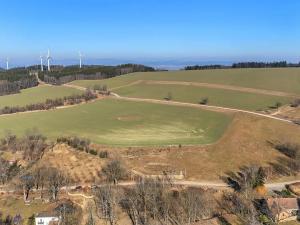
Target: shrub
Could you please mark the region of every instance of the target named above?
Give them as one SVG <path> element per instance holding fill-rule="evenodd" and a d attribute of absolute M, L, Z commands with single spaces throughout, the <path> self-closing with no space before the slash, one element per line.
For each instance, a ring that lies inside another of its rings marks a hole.
<path fill-rule="evenodd" d="M 93 149 L 90 149 L 89 152 L 89 154 L 93 155 L 97 155 L 97 151 Z"/>
<path fill-rule="evenodd" d="M 102 158 L 108 158 L 108 152 L 106 151 L 100 151 L 99 153 L 99 157 Z"/>
<path fill-rule="evenodd" d="M 172 93 L 170 92 L 168 92 L 167 96 L 164 98 L 165 100 L 170 101 L 173 99 Z"/>
<path fill-rule="evenodd" d="M 199 104 L 203 105 L 207 105 L 208 103 L 208 98 L 206 97 L 204 98 L 199 101 Z"/>
<path fill-rule="evenodd" d="M 300 99 L 297 99 L 293 101 L 290 105 L 292 107 L 296 107 L 300 106 Z"/>

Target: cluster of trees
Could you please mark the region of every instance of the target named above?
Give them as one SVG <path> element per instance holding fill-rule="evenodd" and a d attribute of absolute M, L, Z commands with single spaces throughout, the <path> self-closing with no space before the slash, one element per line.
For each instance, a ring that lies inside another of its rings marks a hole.
<path fill-rule="evenodd" d="M 110 91 L 108 89 L 107 85 L 104 84 L 104 85 L 97 84 L 93 86 L 92 89 L 94 91 L 103 95 L 110 95 Z"/>
<path fill-rule="evenodd" d="M 124 64 L 116 66 L 85 66 L 79 70 L 78 66 L 59 67 L 54 69 L 50 72 L 47 71 L 42 73 L 41 71 L 39 74 L 39 78 L 47 83 L 50 83 L 55 85 L 59 85 L 70 82 L 76 80 L 88 79 L 92 80 L 99 79 L 103 79 L 118 76 L 124 74 L 135 72 L 140 72 L 155 71 L 154 68 L 142 65 L 132 64 Z"/>
<path fill-rule="evenodd" d="M 111 225 L 116 225 L 120 214 L 120 210 L 123 210 L 131 220 L 133 225 L 148 224 L 160 224 L 164 225 L 183 224 L 191 224 L 210 219 L 217 218 L 225 224 L 229 224 L 223 215 L 235 215 L 242 224 L 252 225 L 271 224 L 275 224 L 276 220 L 258 195 L 259 190 L 263 189 L 266 178 L 265 170 L 261 167 L 251 166 L 242 168 L 236 173 L 231 173 L 226 177 L 226 181 L 233 187 L 234 192 L 230 192 L 224 191 L 223 196 L 218 195 L 215 199 L 214 191 L 190 188 L 186 189 L 176 189 L 169 179 L 164 180 L 157 178 L 145 178 L 138 180 L 133 187 L 122 188 L 108 184 L 100 186 L 94 189 L 95 202 L 97 215 L 100 219 L 104 219 Z M 115 161 L 109 163 L 102 171 L 110 183 L 125 176 L 124 171 L 120 166 L 119 162 Z M 92 218 L 88 221 L 94 221 Z"/>
<path fill-rule="evenodd" d="M 72 202 L 70 201 L 66 201 L 61 203 L 55 208 L 55 210 L 60 217 L 60 224 L 63 225 L 78 225 L 80 224 L 80 220 L 82 216 L 82 210 Z M 95 225 L 94 223 L 93 225 Z"/>
<path fill-rule="evenodd" d="M 33 170 L 29 172 L 27 171 L 19 175 L 18 183 L 16 185 L 19 189 L 23 190 L 23 197 L 25 202 L 29 200 L 29 195 L 33 189 L 40 192 L 40 198 L 43 199 L 45 194 L 45 190 L 46 190 L 52 201 L 57 201 L 61 188 L 69 183 L 67 176 L 61 171 L 56 168 L 43 166 L 42 167 L 38 167 Z"/>
<path fill-rule="evenodd" d="M 38 85 L 38 82 L 35 76 L 30 75 L 28 70 L 24 68 L 16 68 L 6 71 L 0 71 L 0 95 L 4 95 L 17 93 L 22 89 L 33 87 Z"/>
<path fill-rule="evenodd" d="M 8 161 L 2 158 L 0 158 L 0 181 L 2 185 L 3 185 L 9 181 L 14 177 L 20 172 L 20 166 L 16 163 L 18 162 L 13 162 L 12 164 Z"/>
<path fill-rule="evenodd" d="M 232 68 L 275 68 L 284 67 L 288 67 L 288 63 L 285 61 L 280 61 L 278 62 L 268 62 L 270 63 L 262 62 L 246 62 L 234 63 L 232 66 Z"/>
<path fill-rule="evenodd" d="M 191 224 L 197 222 L 202 219 L 207 219 L 213 217 L 214 211 L 216 204 L 212 195 L 209 191 L 206 192 L 201 190 L 189 189 L 180 191 L 172 189 L 171 183 L 167 183 L 162 180 L 156 179 L 140 179 L 134 187 L 121 189 L 110 185 L 102 186 L 94 190 L 96 208 L 98 217 L 106 220 L 111 225 L 117 224 L 118 218 L 118 209 L 121 209 L 127 213 L 133 225 L 148 224 L 161 224 L 165 225 L 174 224 Z"/>
<path fill-rule="evenodd" d="M 48 99 L 42 103 L 35 103 L 24 106 L 5 106 L 4 108 L 0 109 L 0 114 L 10 114 L 20 112 L 32 111 L 41 110 L 49 110 L 60 106 L 69 105 L 79 104 L 83 102 L 87 102 L 97 98 L 97 94 L 94 93 L 90 91 L 86 91 L 85 93 L 68 96 L 62 97 L 64 98 Z"/>
<path fill-rule="evenodd" d="M 293 67 L 300 67 L 300 61 L 298 64 L 288 63 L 285 61 L 280 61 L 276 62 L 244 62 L 234 63 L 230 66 L 222 65 L 201 65 L 187 66 L 183 69 L 186 70 L 198 70 L 217 69 L 221 69 L 240 68 L 274 68 Z"/>
<path fill-rule="evenodd" d="M 47 142 L 47 138 L 39 132 L 37 130 L 33 129 L 34 130 L 28 130 L 25 134 L 25 135 L 21 137 L 17 137 L 16 135 L 12 134 L 8 131 L 5 137 L 0 140 L 0 147 L 2 151 L 10 151 L 14 153 L 17 152 L 22 152 L 23 154 L 23 159 L 28 161 L 30 162 L 34 162 L 42 158 L 43 155 L 47 148 L 52 148 L 53 144 Z"/>
<path fill-rule="evenodd" d="M 220 65 L 200 65 L 202 66 L 198 65 L 193 65 L 195 66 L 187 66 L 183 69 L 188 70 L 203 70 L 214 69 L 218 69 L 227 68 L 226 66 Z"/>
<path fill-rule="evenodd" d="M 24 89 L 36 86 L 38 85 L 38 82 L 36 78 L 34 77 L 29 76 L 25 76 L 21 79 L 16 81 L 11 82 L 6 80 L 0 80 L 0 95 L 5 95 L 19 93 L 21 89 Z"/>

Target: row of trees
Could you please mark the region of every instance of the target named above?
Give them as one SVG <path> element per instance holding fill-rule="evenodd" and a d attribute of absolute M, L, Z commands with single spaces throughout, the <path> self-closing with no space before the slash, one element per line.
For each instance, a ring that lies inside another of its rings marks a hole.
<path fill-rule="evenodd" d="M 300 61 L 298 64 L 288 63 L 285 61 L 280 61 L 276 62 L 244 62 L 234 63 L 230 66 L 220 65 L 201 65 L 187 66 L 183 69 L 186 70 L 198 70 L 217 69 L 221 69 L 240 68 L 275 68 L 294 67 L 300 67 Z"/>
<path fill-rule="evenodd" d="M 68 96 L 61 98 L 51 99 L 47 99 L 45 102 L 41 103 L 35 103 L 24 106 L 5 106 L 4 108 L 0 109 L 0 114 L 10 114 L 20 112 L 32 111 L 41 110 L 49 110 L 60 106 L 69 105 L 79 104 L 83 102 L 87 102 L 97 98 L 97 94 L 94 93 L 90 91 L 86 91 L 85 93 Z"/>

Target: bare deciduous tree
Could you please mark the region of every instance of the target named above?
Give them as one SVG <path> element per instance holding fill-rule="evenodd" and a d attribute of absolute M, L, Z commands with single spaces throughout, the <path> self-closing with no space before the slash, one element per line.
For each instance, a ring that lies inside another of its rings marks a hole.
<path fill-rule="evenodd" d="M 124 178 L 126 175 L 126 171 L 122 164 L 119 160 L 113 160 L 104 167 L 102 168 L 102 172 L 106 178 L 107 181 L 109 182 L 113 182 L 116 184 L 119 180 Z"/>
<path fill-rule="evenodd" d="M 48 182 L 47 182 L 49 187 L 49 191 L 52 196 L 53 201 L 54 200 L 57 200 L 58 195 L 61 188 L 62 187 L 66 184 L 66 178 L 64 174 L 62 172 L 55 168 L 49 168 L 48 171 Z"/>
<path fill-rule="evenodd" d="M 117 214 L 116 210 L 118 203 L 118 197 L 116 188 L 114 188 L 110 185 L 106 185 L 106 186 L 99 187 L 94 193 L 96 198 L 95 199 L 96 206 L 99 217 L 108 221 L 110 225 L 115 225 L 117 222 Z"/>

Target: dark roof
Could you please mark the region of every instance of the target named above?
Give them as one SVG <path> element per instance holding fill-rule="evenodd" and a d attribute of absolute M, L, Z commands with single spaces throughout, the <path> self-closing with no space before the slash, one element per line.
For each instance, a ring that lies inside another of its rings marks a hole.
<path fill-rule="evenodd" d="M 271 198 L 267 199 L 268 208 L 273 212 L 277 212 L 278 210 L 282 211 L 289 210 L 299 210 L 300 208 L 300 199 L 294 198 Z"/>
<path fill-rule="evenodd" d="M 42 213 L 38 213 L 35 217 L 35 218 L 46 217 L 58 217 L 58 214 L 54 212 L 40 212 Z"/>

